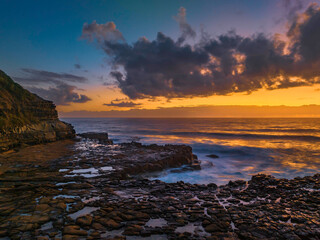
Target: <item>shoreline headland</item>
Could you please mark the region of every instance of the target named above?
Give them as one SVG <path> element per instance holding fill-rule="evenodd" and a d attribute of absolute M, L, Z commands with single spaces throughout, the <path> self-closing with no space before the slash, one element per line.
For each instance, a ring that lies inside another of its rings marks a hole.
<path fill-rule="evenodd" d="M 23 88 L 18 84 L 13 81 L 10 77 L 0 70 L 0 152 L 8 151 L 8 150 L 19 147 L 24 146 L 56 141 L 58 140 L 74 138 L 75 136 L 75 131 L 70 124 L 63 122 L 58 119 L 58 114 L 56 110 L 56 106 L 50 101 L 45 100 Z"/>

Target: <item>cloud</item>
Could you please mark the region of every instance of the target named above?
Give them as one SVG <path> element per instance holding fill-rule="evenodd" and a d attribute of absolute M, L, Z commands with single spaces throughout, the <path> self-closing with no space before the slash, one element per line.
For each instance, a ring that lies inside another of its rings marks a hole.
<path fill-rule="evenodd" d="M 320 33 L 319 29 L 320 23 L 320 8 L 315 4 L 311 4 L 309 8 L 305 12 L 294 19 L 291 23 L 287 36 L 291 39 L 292 45 L 292 52 L 298 56 L 296 57 L 301 57 L 301 59 L 304 63 L 311 64 L 317 63 L 320 59 Z M 317 67 L 319 70 L 319 65 Z M 319 73 L 319 71 L 316 72 Z"/>
<path fill-rule="evenodd" d="M 84 23 L 82 30 L 82 34 L 81 39 L 86 39 L 91 42 L 95 40 L 100 44 L 102 44 L 106 41 L 110 42 L 114 42 L 120 40 L 124 40 L 124 39 L 121 32 L 120 31 L 116 29 L 116 25 L 112 22 L 108 22 L 104 24 L 97 24 L 96 21 L 91 22 L 93 23 L 87 24 L 89 23 Z"/>
<path fill-rule="evenodd" d="M 105 82 L 101 85 L 108 87 L 109 88 L 118 88 L 118 86 L 117 82 Z"/>
<path fill-rule="evenodd" d="M 183 41 L 188 37 L 192 37 L 192 38 L 196 37 L 196 33 L 188 23 L 187 24 L 186 17 L 186 10 L 184 7 L 180 7 L 178 14 L 174 17 L 175 19 L 179 24 L 180 29 L 182 33 L 182 34 L 178 40 L 179 43 L 185 42 Z"/>
<path fill-rule="evenodd" d="M 58 73 L 47 71 L 34 69 L 24 68 L 22 70 L 25 75 L 26 73 L 26 77 L 15 77 L 14 79 L 18 82 L 23 84 L 27 84 L 48 83 L 52 83 L 69 82 L 80 83 L 84 83 L 88 81 L 88 79 L 82 76 L 75 75 L 66 73 Z"/>
<path fill-rule="evenodd" d="M 67 83 L 85 83 L 89 80 L 84 77 L 66 73 L 58 73 L 40 70 L 32 69 L 25 69 L 27 68 L 21 70 L 27 75 L 23 77 L 14 77 L 14 80 L 22 84 L 25 88 L 34 93 L 45 99 L 52 101 L 57 105 L 68 105 L 71 103 L 83 103 L 87 102 L 91 100 L 88 96 L 81 94 L 76 93 L 75 90 L 81 90 L 81 89 Z"/>
<path fill-rule="evenodd" d="M 133 108 L 141 105 L 142 104 L 135 103 L 131 101 L 127 101 L 120 99 L 116 99 L 112 101 L 108 104 L 104 104 L 102 105 L 109 106 L 118 107 L 123 108 L 121 107 L 128 108 Z"/>
<path fill-rule="evenodd" d="M 285 11 L 286 19 L 290 21 L 293 21 L 296 16 L 297 16 L 297 12 L 303 9 L 304 5 L 303 1 L 301 0 L 281 0 L 282 6 Z"/>
<path fill-rule="evenodd" d="M 83 67 L 79 64 L 74 64 L 74 67 L 77 69 L 81 69 Z"/>
<path fill-rule="evenodd" d="M 77 87 L 69 85 L 65 83 L 61 83 L 53 87 L 49 87 L 48 89 L 36 87 L 27 87 L 28 90 L 36 94 L 45 99 L 52 101 L 57 105 L 68 105 L 71 103 L 84 103 L 90 101 L 91 99 L 85 95 L 77 93 L 73 91 L 78 88 Z"/>
<path fill-rule="evenodd" d="M 302 14 L 296 14 L 297 17 L 288 19 L 289 28 L 287 35 L 289 41 L 285 42 L 274 36 L 257 33 L 251 36 L 242 36 L 233 31 L 218 36 L 214 38 L 208 37 L 201 39 L 199 43 L 191 45 L 184 42 L 185 37 L 192 35 L 185 18 L 185 9 L 181 8 L 176 18 L 182 31 L 181 37 L 176 41 L 159 31 L 155 40 L 151 41 L 142 37 L 132 44 L 104 37 L 103 41 L 92 35 L 110 58 L 114 69 L 110 74 L 118 83 L 120 90 L 131 99 L 162 97 L 171 98 L 189 98 L 198 96 L 225 95 L 236 93 L 249 93 L 263 88 L 270 90 L 303 86 L 309 86 L 320 83 L 320 31 L 318 31 L 320 24 L 320 8 L 315 4 L 311 4 Z"/>

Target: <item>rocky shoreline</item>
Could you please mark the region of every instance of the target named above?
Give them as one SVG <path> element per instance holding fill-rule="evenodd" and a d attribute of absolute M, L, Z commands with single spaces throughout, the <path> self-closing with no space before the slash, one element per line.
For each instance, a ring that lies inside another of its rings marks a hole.
<path fill-rule="evenodd" d="M 144 145 L 137 143 L 114 144 L 108 139 L 107 133 L 94 135 L 90 134 L 73 140 L 67 140 L 24 148 L 19 151 L 0 155 L 0 239 L 139 239 L 320 239 L 320 174 L 291 180 L 279 179 L 265 175 L 256 175 L 249 181 L 230 181 L 228 185 L 218 186 L 213 183 L 206 185 L 183 183 L 185 182 L 169 183 L 145 179 L 140 174 L 183 165 L 189 171 L 199 169 L 200 164 L 190 147 L 182 145 Z"/>

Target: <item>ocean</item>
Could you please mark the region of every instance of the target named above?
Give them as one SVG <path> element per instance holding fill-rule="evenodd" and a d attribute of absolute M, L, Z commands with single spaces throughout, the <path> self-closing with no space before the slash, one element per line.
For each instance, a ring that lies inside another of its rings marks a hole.
<path fill-rule="evenodd" d="M 290 179 L 300 176 L 312 175 L 319 172 L 320 168 L 320 119 L 301 119 L 297 118 L 277 119 L 272 118 L 258 119 L 234 119 L 230 118 L 218 119 L 214 118 L 206 119 L 191 118 L 183 119 L 170 119 L 110 118 L 66 118 L 62 120 L 72 124 L 75 128 L 77 133 L 90 132 L 108 132 L 110 137 L 115 143 L 136 141 L 146 144 L 186 144 L 191 146 L 194 152 L 201 161 L 202 170 L 183 172 L 169 170 L 148 176 L 152 179 L 159 179 L 166 182 L 174 182 L 181 181 L 200 184 L 213 182 L 219 185 L 225 184 L 229 181 L 238 179 L 249 180 L 251 176 L 260 173 L 270 174 L 278 178 L 286 178 Z M 215 154 L 220 158 L 209 158 L 208 154 Z"/>

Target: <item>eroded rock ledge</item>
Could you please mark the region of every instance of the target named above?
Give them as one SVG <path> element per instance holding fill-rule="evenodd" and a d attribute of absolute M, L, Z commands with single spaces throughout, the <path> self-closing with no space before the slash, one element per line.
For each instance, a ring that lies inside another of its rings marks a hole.
<path fill-rule="evenodd" d="M 59 140 L 71 138 L 75 137 L 75 132 L 70 124 L 61 121 L 57 120 L 42 121 L 36 124 L 32 124 L 26 125 L 22 127 L 18 127 L 12 130 L 2 132 L 0 135 L 0 151 L 5 151 L 15 147 L 26 145 L 31 145 L 43 143 L 52 142 Z"/>
<path fill-rule="evenodd" d="M 72 126 L 69 124 L 59 121 L 57 112 L 53 103 L 45 100 L 26 90 L 16 83 L 8 76 L 0 70 L 0 152 L 5 151 L 18 146 L 22 146 L 26 144 L 30 145 L 54 141 L 62 139 L 71 138 L 75 137 L 75 132 Z"/>
<path fill-rule="evenodd" d="M 185 158 L 180 164 L 193 164 L 196 160 L 187 146 L 173 146 L 143 145 L 136 143 L 114 145 L 102 143 L 94 139 L 84 138 L 77 142 L 69 143 L 64 151 L 62 142 L 51 143 L 46 146 L 40 145 L 23 149 L 19 152 L 0 156 L 0 238 L 13 239 L 160 239 L 303 239 L 319 239 L 320 233 L 319 211 L 320 201 L 320 175 L 291 179 L 279 179 L 266 175 L 256 175 L 249 181 L 230 181 L 228 185 L 218 186 L 214 184 L 191 184 L 180 181 L 176 183 L 166 183 L 157 180 L 153 181 L 139 177 L 139 173 L 146 171 L 143 166 L 151 163 L 173 158 Z M 49 161 L 48 153 L 53 151 L 61 156 L 52 156 Z M 131 173 L 136 163 L 141 166 Z M 25 152 L 37 154 L 25 157 Z M 15 159 L 15 165 L 5 165 Z"/>

